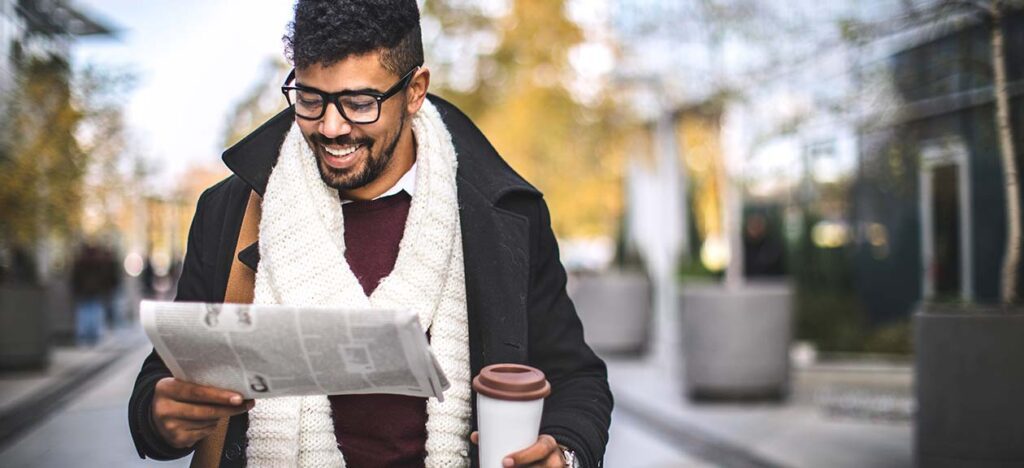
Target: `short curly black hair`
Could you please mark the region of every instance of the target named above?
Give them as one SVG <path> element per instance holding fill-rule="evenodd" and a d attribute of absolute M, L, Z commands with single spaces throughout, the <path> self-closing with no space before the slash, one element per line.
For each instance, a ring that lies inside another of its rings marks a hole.
<path fill-rule="evenodd" d="M 305 68 L 312 65 L 329 66 L 348 57 L 379 51 L 382 66 L 395 75 L 402 76 L 413 68 L 423 64 L 424 59 L 420 26 L 420 15 L 416 0 L 297 0 L 294 9 L 295 15 L 284 38 L 286 56 L 296 68 Z"/>

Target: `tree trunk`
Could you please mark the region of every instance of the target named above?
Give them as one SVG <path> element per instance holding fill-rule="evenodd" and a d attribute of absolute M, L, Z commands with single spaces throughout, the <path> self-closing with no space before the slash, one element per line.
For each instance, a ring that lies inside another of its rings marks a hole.
<path fill-rule="evenodd" d="M 1020 260 L 1021 226 L 1020 204 L 1018 187 L 1019 183 L 1015 157 L 1014 141 L 1011 131 L 1009 101 L 1007 89 L 1002 11 L 998 2 L 994 2 L 990 10 L 992 21 L 992 34 L 991 41 L 994 78 L 994 89 L 996 101 L 996 121 L 1004 173 L 1004 182 L 1006 193 L 1007 236 L 1001 278 L 1001 299 L 1004 304 L 1013 303 L 1016 299 L 1017 274 Z"/>

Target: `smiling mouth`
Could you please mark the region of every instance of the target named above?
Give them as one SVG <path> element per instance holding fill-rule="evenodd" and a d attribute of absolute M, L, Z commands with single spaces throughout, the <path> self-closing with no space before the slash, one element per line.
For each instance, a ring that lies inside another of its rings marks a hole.
<path fill-rule="evenodd" d="M 363 145 L 352 145 L 336 149 L 323 145 L 321 145 L 326 152 L 333 156 L 338 157 L 343 157 L 348 155 L 354 152 L 359 149 Z"/>
<path fill-rule="evenodd" d="M 363 144 L 356 144 L 339 147 L 329 147 L 325 145 L 320 145 L 324 151 L 322 158 L 323 162 L 330 167 L 339 170 L 346 170 L 354 167 L 358 160 L 358 155 L 362 154 Z"/>

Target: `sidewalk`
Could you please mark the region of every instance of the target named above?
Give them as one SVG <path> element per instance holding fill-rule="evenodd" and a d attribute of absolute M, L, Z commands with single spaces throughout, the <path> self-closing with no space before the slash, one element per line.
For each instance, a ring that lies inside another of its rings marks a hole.
<path fill-rule="evenodd" d="M 58 347 L 53 350 L 49 366 L 42 370 L 0 371 L 0 448 L 6 446 L 65 403 L 75 394 L 74 390 L 80 387 L 122 357 L 146 342 L 145 336 L 138 324 L 130 324 L 125 328 L 109 331 L 100 343 L 93 347 Z"/>
<path fill-rule="evenodd" d="M 820 364 L 794 369 L 792 395 L 784 403 L 693 403 L 684 396 L 681 362 L 659 361 L 655 358 L 638 359 L 606 358 L 617 412 L 638 420 L 691 455 L 713 466 L 744 467 L 912 467 L 912 371 L 907 364 L 861 361 Z"/>

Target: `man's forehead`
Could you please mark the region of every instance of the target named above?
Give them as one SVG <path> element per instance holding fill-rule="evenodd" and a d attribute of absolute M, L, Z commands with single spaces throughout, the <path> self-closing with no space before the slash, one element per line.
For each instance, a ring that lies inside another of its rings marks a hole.
<path fill-rule="evenodd" d="M 296 82 L 302 85 L 314 87 L 324 91 L 335 92 L 348 90 L 371 89 L 382 90 L 388 88 L 396 78 L 380 63 L 378 54 L 372 53 L 354 56 L 350 56 L 330 64 L 316 64 L 306 67 L 296 69 Z"/>

